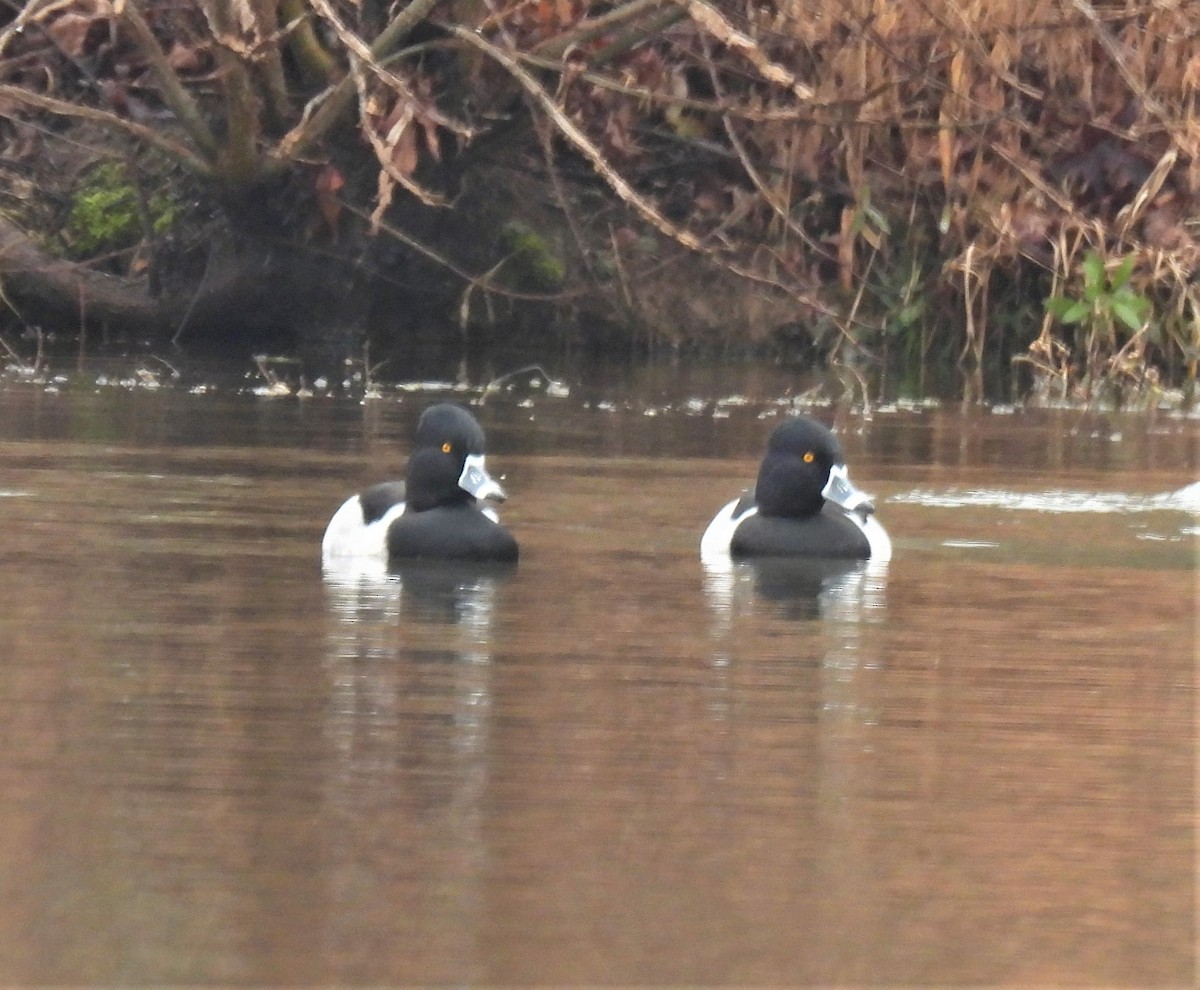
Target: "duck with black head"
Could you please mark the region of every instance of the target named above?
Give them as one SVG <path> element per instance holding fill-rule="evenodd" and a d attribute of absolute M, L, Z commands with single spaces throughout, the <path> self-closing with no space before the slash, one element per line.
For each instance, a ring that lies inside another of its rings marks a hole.
<path fill-rule="evenodd" d="M 891 540 L 876 518 L 871 500 L 851 483 L 841 448 L 832 432 L 817 420 L 797 415 L 780 424 L 770 435 L 755 487 L 724 506 L 710 523 L 701 540 L 701 557 L 706 560 L 727 557 L 738 559 L 793 557 L 885 561 L 891 557 Z"/>
<path fill-rule="evenodd" d="M 485 433 L 469 411 L 453 403 L 441 403 L 427 408 L 419 419 L 405 480 L 380 483 L 348 498 L 329 521 L 322 542 L 322 555 L 326 565 L 357 558 L 384 559 L 391 562 L 414 559 L 512 562 L 518 559 L 518 545 L 491 508 L 480 505 L 484 499 L 503 501 L 507 495 L 485 468 Z"/>

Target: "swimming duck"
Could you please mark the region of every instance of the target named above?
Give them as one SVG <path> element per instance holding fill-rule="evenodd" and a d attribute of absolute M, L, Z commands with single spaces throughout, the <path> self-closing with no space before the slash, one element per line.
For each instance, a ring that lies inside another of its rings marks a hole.
<path fill-rule="evenodd" d="M 891 554 L 890 538 L 875 518 L 872 501 L 851 483 L 839 444 L 830 430 L 809 416 L 796 416 L 784 421 L 770 435 L 755 487 L 723 507 L 708 526 L 701 540 L 701 557 L 707 560 L 724 554 L 735 558 L 804 557 L 887 560 Z"/>
<path fill-rule="evenodd" d="M 504 500 L 507 494 L 485 469 L 485 434 L 473 416 L 458 404 L 442 403 L 427 408 L 419 419 L 405 480 L 381 483 L 348 498 L 330 520 L 322 541 L 322 558 L 327 562 L 349 558 L 424 559 L 485 561 L 517 561 L 519 547 L 510 533 L 500 525 L 494 511 L 479 504 L 482 499 Z"/>

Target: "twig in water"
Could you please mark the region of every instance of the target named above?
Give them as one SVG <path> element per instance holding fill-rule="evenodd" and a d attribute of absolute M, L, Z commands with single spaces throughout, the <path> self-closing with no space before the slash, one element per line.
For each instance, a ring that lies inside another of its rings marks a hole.
<path fill-rule="evenodd" d="M 265 394 L 273 395 L 291 395 L 292 387 L 272 370 L 271 365 L 276 364 L 299 364 L 298 359 L 283 357 L 272 357 L 261 354 L 253 357 L 260 374 L 267 384 Z"/>
<path fill-rule="evenodd" d="M 209 275 L 213 261 L 214 247 L 210 244 L 205 267 L 198 284 L 181 318 L 178 326 L 171 340 L 172 345 L 177 346 L 186 328 L 199 299 Z"/>
<path fill-rule="evenodd" d="M 20 356 L 7 341 L 3 336 L 0 336 L 0 345 L 7 354 L 11 360 L 19 364 L 24 364 Z"/>
<path fill-rule="evenodd" d="M 82 283 L 79 288 L 79 340 L 77 356 L 77 372 L 82 373 L 84 369 L 87 337 L 86 332 L 86 292 Z"/>
<path fill-rule="evenodd" d="M 375 382 L 375 374 L 389 363 L 391 359 L 387 358 L 373 365 L 370 362 L 369 354 L 370 348 L 370 340 L 364 340 L 362 357 L 361 361 L 363 370 L 364 398 L 374 398 L 380 395 Z"/>
<path fill-rule="evenodd" d="M 181 378 L 181 374 L 176 367 L 166 360 L 156 355 L 150 355 L 150 359 L 158 362 L 166 367 L 169 371 L 173 379 L 177 380 Z"/>
<path fill-rule="evenodd" d="M 502 383 L 511 379 L 534 372 L 540 375 L 549 388 L 558 383 L 538 364 L 532 364 L 514 370 L 501 375 L 491 380 L 483 389 L 478 400 L 478 405 L 483 405 L 490 394 L 499 390 Z"/>

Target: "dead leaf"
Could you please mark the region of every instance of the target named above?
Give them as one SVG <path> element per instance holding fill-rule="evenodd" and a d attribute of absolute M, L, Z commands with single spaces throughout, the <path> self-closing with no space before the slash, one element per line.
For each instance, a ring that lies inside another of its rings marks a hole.
<path fill-rule="evenodd" d="M 42 134 L 40 130 L 26 124 L 15 115 L 7 115 L 9 123 L 15 130 L 16 139 L 10 143 L 6 150 L 5 157 L 13 161 L 23 161 L 33 158 L 42 152 Z M 14 195 L 14 179 L 9 177 L 7 191 L 9 195 Z M 18 198 L 24 198 L 17 193 Z"/>
<path fill-rule="evenodd" d="M 628 104 L 622 104 L 609 114 L 604 127 L 604 137 L 609 148 L 615 153 L 626 158 L 636 156 L 640 151 L 633 134 L 633 112 Z"/>
<path fill-rule="evenodd" d="M 855 232 L 856 208 L 852 206 L 846 206 L 842 211 L 840 235 L 837 239 L 838 248 L 837 252 L 839 273 L 839 281 L 843 289 L 849 291 L 853 288 L 854 278 Z"/>
<path fill-rule="evenodd" d="M 370 236 L 377 236 L 384 217 L 393 200 L 396 183 L 389 177 L 385 171 L 380 170 L 378 180 L 377 205 L 370 218 Z"/>
<path fill-rule="evenodd" d="M 428 114 L 420 113 L 415 116 L 416 123 L 421 126 L 425 146 L 431 157 L 436 161 L 441 162 L 440 143 L 437 124 Z"/>
<path fill-rule="evenodd" d="M 635 83 L 653 91 L 659 91 L 664 85 L 666 77 L 666 69 L 664 59 L 656 52 L 648 47 L 635 52 L 629 67 Z"/>
<path fill-rule="evenodd" d="M 639 235 L 633 228 L 623 226 L 613 231 L 611 236 L 614 245 L 618 250 L 627 251 L 631 249 L 638 243 Z"/>
<path fill-rule="evenodd" d="M 57 46 L 67 55 L 74 58 L 83 55 L 86 50 L 88 35 L 93 25 L 105 19 L 94 14 L 87 14 L 67 12 L 48 23 L 45 28 Z"/>
<path fill-rule="evenodd" d="M 407 178 L 415 172 L 418 162 L 418 152 L 415 128 L 406 125 L 394 138 L 389 147 L 392 165 L 399 174 Z"/>
<path fill-rule="evenodd" d="M 1043 207 L 1027 202 L 1019 202 L 1010 209 L 1009 229 L 1012 236 L 1021 247 L 1026 249 L 1038 247 L 1045 244 L 1053 227 L 1053 218 Z"/>
<path fill-rule="evenodd" d="M 342 211 L 342 205 L 338 193 L 344 186 L 345 180 L 340 170 L 332 164 L 326 164 L 317 174 L 314 184 L 318 209 L 325 226 L 329 228 L 332 241 L 336 243 L 338 239 L 340 215 Z"/>
<path fill-rule="evenodd" d="M 248 0 L 232 0 L 230 7 L 240 30 L 246 34 L 252 33 L 257 25 L 257 18 L 252 5 Z"/>
<path fill-rule="evenodd" d="M 1184 72 L 1182 81 L 1185 92 L 1200 89 L 1200 53 L 1190 59 Z"/>
<path fill-rule="evenodd" d="M 363 109 L 367 116 L 377 121 L 377 130 L 382 133 L 386 133 L 393 126 L 401 111 L 400 103 L 393 104 L 390 114 L 384 119 L 387 109 L 387 103 L 383 95 L 378 93 L 369 93 L 364 100 Z"/>
<path fill-rule="evenodd" d="M 1175 253 L 1195 264 L 1196 260 L 1200 255 L 1200 244 L 1190 233 L 1186 225 L 1182 222 L 1177 210 L 1169 205 L 1149 210 L 1142 223 L 1142 234 L 1148 246 L 1160 250 Z"/>
<path fill-rule="evenodd" d="M 694 212 L 701 215 L 723 215 L 728 211 L 729 199 L 718 190 L 712 189 L 698 190 L 694 197 Z"/>
<path fill-rule="evenodd" d="M 178 72 L 185 73 L 201 71 L 206 65 L 206 50 L 198 45 L 188 45 L 175 41 L 167 55 L 167 60 L 169 65 Z"/>

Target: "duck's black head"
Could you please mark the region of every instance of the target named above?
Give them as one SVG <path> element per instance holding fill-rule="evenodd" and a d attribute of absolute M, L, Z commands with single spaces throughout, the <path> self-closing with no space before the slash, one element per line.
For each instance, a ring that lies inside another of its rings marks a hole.
<path fill-rule="evenodd" d="M 820 513 L 827 498 L 848 511 L 873 512 L 869 499 L 849 482 L 841 447 L 830 430 L 809 416 L 789 418 L 772 432 L 756 483 L 755 498 L 760 514 L 767 516 L 808 517 Z"/>
<path fill-rule="evenodd" d="M 415 446 L 409 461 L 406 483 L 406 497 L 409 510 L 421 511 L 438 506 L 473 503 L 477 499 L 492 498 L 502 501 L 506 496 L 502 488 L 488 474 L 484 463 L 485 433 L 472 415 L 459 405 L 441 402 L 426 409 L 419 420 L 415 437 Z"/>

